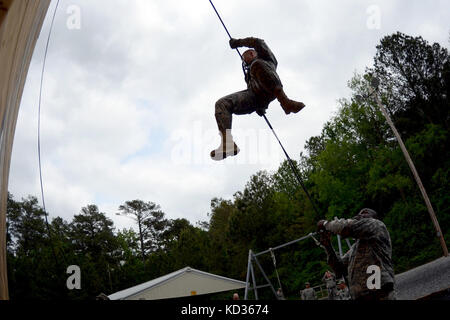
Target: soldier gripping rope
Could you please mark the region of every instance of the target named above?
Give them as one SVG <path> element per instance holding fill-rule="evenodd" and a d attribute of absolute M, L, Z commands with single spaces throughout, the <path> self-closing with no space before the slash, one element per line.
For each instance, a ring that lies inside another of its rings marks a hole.
<path fill-rule="evenodd" d="M 241 39 L 237 39 L 231 38 L 229 42 L 231 48 L 234 49 L 245 46 L 251 48 L 243 53 L 242 58 L 246 67 L 245 78 L 247 85 L 247 89 L 226 96 L 218 100 L 215 105 L 215 114 L 216 120 L 221 137 L 221 143 L 219 147 L 211 152 L 210 156 L 214 160 L 222 160 L 229 156 L 233 156 L 238 154 L 240 150 L 234 141 L 231 133 L 232 123 L 232 114 L 240 115 L 252 113 L 256 111 L 258 115 L 263 116 L 268 106 L 273 100 L 277 99 L 280 103 L 283 109 L 286 114 L 297 113 L 306 106 L 302 103 L 289 99 L 285 93 L 280 79 L 276 71 L 278 63 L 274 55 L 267 45 L 264 40 L 251 37 Z"/>
<path fill-rule="evenodd" d="M 384 223 L 378 219 L 377 213 L 374 210 L 365 208 L 361 210 L 353 219 L 341 219 L 330 221 L 322 220 L 318 222 L 318 229 L 321 235 L 320 242 L 325 249 L 328 257 L 328 263 L 333 269 L 339 278 L 343 276 L 347 278 L 350 293 L 352 300 L 395 300 L 394 284 L 395 284 L 392 260 L 392 248 L 389 233 Z M 346 254 L 341 259 L 336 254 L 331 244 L 331 234 L 339 234 L 342 238 L 350 237 L 355 238 L 356 242 Z M 368 272 L 369 266 L 377 266 L 380 270 L 380 288 L 374 289 L 368 287 L 367 281 L 370 276 Z"/>

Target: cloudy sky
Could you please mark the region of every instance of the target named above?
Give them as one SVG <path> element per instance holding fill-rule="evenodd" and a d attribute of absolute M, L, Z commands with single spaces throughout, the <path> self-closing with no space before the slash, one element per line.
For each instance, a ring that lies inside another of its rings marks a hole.
<path fill-rule="evenodd" d="M 209 152 L 220 144 L 214 116 L 214 103 L 222 96 L 245 88 L 239 57 L 228 45 L 228 38 L 208 0 L 60 0 L 47 58 L 41 115 L 41 142 L 42 168 L 46 207 L 51 217 L 60 216 L 70 221 L 86 204 L 96 204 L 121 228 L 132 226 L 132 220 L 115 215 L 117 208 L 127 200 L 140 199 L 160 204 L 169 219 L 186 218 L 193 223 L 208 219 L 211 198 L 216 197 L 231 198 L 235 192 L 243 189 L 250 176 L 259 170 L 276 170 L 283 156 L 265 121 L 256 114 L 234 117 L 233 132 L 241 151 L 238 156 L 221 162 L 210 161 Z M 350 96 L 347 83 L 355 72 L 361 72 L 372 63 L 376 45 L 383 36 L 399 31 L 449 47 L 450 7 L 448 0 L 351 1 L 313 0 L 214 0 L 215 4 L 232 35 L 237 38 L 251 36 L 265 39 L 279 61 L 278 71 L 288 96 L 305 103 L 307 107 L 298 114 L 286 116 L 276 101 L 270 105 L 267 115 L 292 158 L 298 158 L 308 137 L 319 134 L 324 123 L 331 118 L 338 108 L 337 99 Z M 9 189 L 16 199 L 34 194 L 41 202 L 37 150 L 37 129 L 40 74 L 51 17 L 57 1 L 52 1 L 32 60 L 19 114 L 13 151 Z"/>

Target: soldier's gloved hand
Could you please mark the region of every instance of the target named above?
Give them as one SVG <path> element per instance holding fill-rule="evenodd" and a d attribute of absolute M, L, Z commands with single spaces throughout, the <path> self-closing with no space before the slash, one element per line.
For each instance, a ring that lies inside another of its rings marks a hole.
<path fill-rule="evenodd" d="M 229 40 L 229 44 L 232 49 L 235 49 L 239 47 L 239 40 L 237 39 L 232 38 Z"/>
<path fill-rule="evenodd" d="M 323 229 L 319 232 L 319 241 L 321 245 L 325 247 L 329 247 L 331 244 L 331 233 Z"/>
<path fill-rule="evenodd" d="M 317 224 L 317 228 L 319 232 L 325 230 L 325 225 L 327 221 L 325 220 L 320 220 Z"/>
<path fill-rule="evenodd" d="M 261 117 L 265 115 L 266 111 L 266 109 L 256 109 L 256 113 L 260 116 L 261 116 Z"/>

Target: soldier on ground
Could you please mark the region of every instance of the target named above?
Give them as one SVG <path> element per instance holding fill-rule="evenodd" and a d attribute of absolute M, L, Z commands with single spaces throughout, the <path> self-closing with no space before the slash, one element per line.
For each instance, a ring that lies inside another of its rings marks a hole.
<path fill-rule="evenodd" d="M 324 275 L 322 279 L 323 283 L 324 281 L 328 292 L 328 300 L 336 300 L 337 296 L 336 297 L 337 292 L 336 285 L 336 278 L 334 274 L 328 270 L 327 270 Z"/>
<path fill-rule="evenodd" d="M 341 280 L 338 285 L 338 289 L 337 294 L 338 300 L 350 300 L 350 296 L 349 291 L 344 281 Z"/>
<path fill-rule="evenodd" d="M 395 281 L 392 260 L 392 249 L 390 235 L 384 223 L 378 219 L 377 213 L 373 209 L 364 208 L 352 219 L 338 219 L 331 221 L 322 220 L 318 222 L 318 229 L 321 235 L 320 242 L 326 251 L 328 258 L 328 264 L 332 267 L 335 272 L 337 277 L 347 277 L 348 283 L 350 294 L 353 300 L 394 300 L 395 296 L 394 285 Z M 346 254 L 341 259 L 336 254 L 331 244 L 331 234 L 339 234 L 342 238 L 350 237 L 355 238 L 356 242 Z M 369 279 L 372 275 L 369 271 L 374 268 L 379 270 L 380 284 L 378 288 L 369 285 Z"/>
<path fill-rule="evenodd" d="M 314 289 L 310 287 L 310 283 L 306 281 L 305 285 L 305 289 L 301 291 L 301 300 L 317 300 L 317 298 L 316 293 Z"/>
<path fill-rule="evenodd" d="M 277 292 L 276 293 L 279 300 L 285 300 L 285 298 L 283 292 L 281 288 L 278 288 Z"/>

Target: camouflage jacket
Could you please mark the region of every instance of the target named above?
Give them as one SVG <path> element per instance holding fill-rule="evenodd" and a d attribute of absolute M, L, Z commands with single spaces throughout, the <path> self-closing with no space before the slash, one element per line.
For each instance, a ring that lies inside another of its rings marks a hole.
<path fill-rule="evenodd" d="M 339 289 L 337 293 L 338 299 L 339 300 L 350 300 L 350 298 L 349 291 L 347 287 L 343 288 L 345 289 Z"/>
<path fill-rule="evenodd" d="M 273 100 L 275 98 L 273 94 L 274 88 L 282 85 L 277 73 L 276 70 L 278 63 L 273 53 L 267 45 L 264 40 L 252 37 L 242 39 L 238 39 L 237 43 L 239 47 L 246 46 L 244 47 L 252 48 L 257 52 L 258 56 L 249 66 L 249 71 L 246 77 L 247 87 L 259 96 L 269 101 Z"/>
<path fill-rule="evenodd" d="M 303 290 L 302 289 L 301 295 L 301 299 L 304 300 L 316 300 L 317 298 L 315 291 L 313 288 L 308 288 Z"/>
<path fill-rule="evenodd" d="M 323 282 L 325 282 L 327 288 L 332 288 L 336 287 L 336 284 L 335 275 L 331 273 L 329 277 L 328 278 L 326 273 L 325 273 L 322 279 Z"/>
<path fill-rule="evenodd" d="M 327 251 L 328 255 L 328 262 L 333 268 L 339 277 L 343 275 L 347 275 L 349 284 L 350 294 L 353 299 L 357 298 L 369 293 L 371 290 L 367 288 L 367 279 L 372 275 L 366 271 L 370 265 L 375 265 L 379 267 L 381 272 L 381 288 L 395 285 L 393 266 L 391 258 L 392 254 L 392 248 L 389 233 L 386 227 L 382 221 L 371 218 L 364 218 L 359 220 L 351 219 L 342 219 L 331 221 L 325 224 L 325 229 L 335 234 L 339 234 L 343 237 L 352 237 L 356 239 L 355 243 L 347 253 L 341 259 Z"/>

